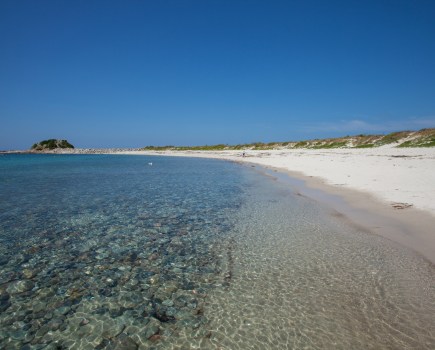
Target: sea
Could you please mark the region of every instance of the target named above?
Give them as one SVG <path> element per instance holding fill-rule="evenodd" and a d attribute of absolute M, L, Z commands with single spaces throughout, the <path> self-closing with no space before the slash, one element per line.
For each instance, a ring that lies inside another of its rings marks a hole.
<path fill-rule="evenodd" d="M 292 349 L 435 349 L 435 266 L 420 255 L 356 225 L 326 205 L 301 195 L 299 191 L 259 166 L 219 160 L 177 157 L 122 155 L 73 155 L 8 154 L 0 156 L 0 349 Z"/>

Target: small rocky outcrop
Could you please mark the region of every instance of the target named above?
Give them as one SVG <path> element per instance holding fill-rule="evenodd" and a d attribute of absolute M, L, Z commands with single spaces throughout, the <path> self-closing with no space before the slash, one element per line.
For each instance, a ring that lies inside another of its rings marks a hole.
<path fill-rule="evenodd" d="M 40 151 L 51 150 L 60 148 L 63 149 L 67 148 L 72 149 L 75 147 L 66 140 L 54 139 L 47 139 L 49 140 L 44 140 L 34 144 L 31 148 L 31 150 Z"/>

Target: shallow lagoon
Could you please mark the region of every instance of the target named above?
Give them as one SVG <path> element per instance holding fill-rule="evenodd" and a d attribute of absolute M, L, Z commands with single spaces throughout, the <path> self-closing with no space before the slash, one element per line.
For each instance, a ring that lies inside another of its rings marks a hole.
<path fill-rule="evenodd" d="M 372 349 L 430 349 L 435 347 L 435 304 L 434 267 L 418 255 L 354 226 L 315 202 L 300 196 L 253 168 L 215 160 L 158 157 L 82 155 L 9 155 L 0 157 L 0 347 L 38 349 L 46 348 L 103 349 L 167 348 L 282 349 L 313 348 Z"/>

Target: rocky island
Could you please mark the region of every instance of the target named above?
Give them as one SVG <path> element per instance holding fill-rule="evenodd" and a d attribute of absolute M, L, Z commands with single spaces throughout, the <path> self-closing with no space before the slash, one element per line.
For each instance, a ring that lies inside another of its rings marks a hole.
<path fill-rule="evenodd" d="M 44 140 L 39 142 L 32 145 L 31 150 L 34 151 L 42 151 L 58 149 L 58 148 L 65 149 L 74 149 L 74 146 L 71 144 L 66 140 L 56 139 L 47 139 L 49 140 Z"/>

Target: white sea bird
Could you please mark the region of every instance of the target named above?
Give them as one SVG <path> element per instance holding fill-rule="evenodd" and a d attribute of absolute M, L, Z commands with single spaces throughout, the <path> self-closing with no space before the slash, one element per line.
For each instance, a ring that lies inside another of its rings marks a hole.
<path fill-rule="evenodd" d="M 148 165 L 152 166 L 154 164 L 151 162 L 149 162 Z"/>

